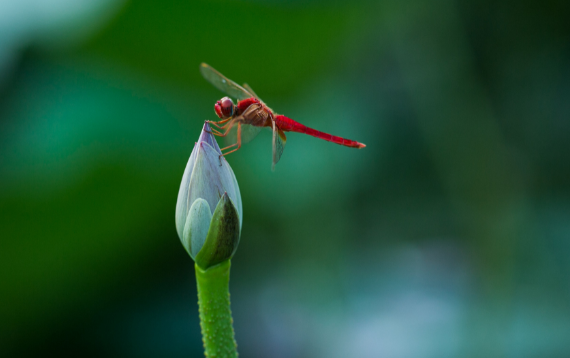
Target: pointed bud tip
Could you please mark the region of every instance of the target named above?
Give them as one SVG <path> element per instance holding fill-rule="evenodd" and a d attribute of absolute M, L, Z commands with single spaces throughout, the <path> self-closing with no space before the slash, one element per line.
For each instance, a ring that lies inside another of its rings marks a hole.
<path fill-rule="evenodd" d="M 212 130 L 208 122 L 209 121 L 205 121 L 201 134 L 199 138 L 198 143 L 207 143 L 213 148 L 221 154 L 221 152 L 218 145 L 212 132 Z"/>

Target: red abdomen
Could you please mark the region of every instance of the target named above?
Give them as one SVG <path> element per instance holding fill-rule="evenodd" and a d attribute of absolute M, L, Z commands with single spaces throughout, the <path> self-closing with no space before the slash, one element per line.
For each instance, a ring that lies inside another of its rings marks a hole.
<path fill-rule="evenodd" d="M 356 141 L 343 138 L 319 131 L 308 127 L 302 124 L 282 115 L 276 115 L 275 120 L 276 124 L 281 130 L 308 134 L 308 135 L 328 141 L 341 145 L 349 147 L 357 148 L 361 148 L 365 147 L 365 145 Z"/>

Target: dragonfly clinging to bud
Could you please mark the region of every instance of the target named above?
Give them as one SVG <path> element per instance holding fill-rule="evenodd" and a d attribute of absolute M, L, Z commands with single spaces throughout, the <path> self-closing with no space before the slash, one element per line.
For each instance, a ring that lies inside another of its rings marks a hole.
<path fill-rule="evenodd" d="M 236 105 L 230 97 L 225 97 L 215 103 L 214 109 L 221 121 L 207 121 L 220 130 L 212 129 L 213 134 L 224 137 L 233 129 L 237 129 L 237 142 L 221 150 L 228 150 L 223 155 L 235 152 L 241 148 L 241 144 L 249 141 L 255 137 L 263 127 L 270 127 L 273 132 L 273 169 L 281 157 L 286 141 L 285 131 L 303 133 L 344 146 L 356 148 L 365 148 L 364 144 L 354 141 L 315 130 L 287 117 L 277 114 L 263 102 L 247 84 L 241 86 L 224 76 L 209 65 L 202 63 L 200 69 L 203 76 L 218 89 L 230 96 L 235 97 L 238 101 Z"/>

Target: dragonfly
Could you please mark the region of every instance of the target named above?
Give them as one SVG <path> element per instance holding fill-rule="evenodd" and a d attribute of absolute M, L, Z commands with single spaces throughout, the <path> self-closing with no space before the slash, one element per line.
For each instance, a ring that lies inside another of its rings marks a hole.
<path fill-rule="evenodd" d="M 222 149 L 222 157 L 241 149 L 242 143 L 246 143 L 253 139 L 262 129 L 267 127 L 271 129 L 273 134 L 272 147 L 273 151 L 272 164 L 272 171 L 281 158 L 287 139 L 284 132 L 294 132 L 307 134 L 317 138 L 348 147 L 361 149 L 367 145 L 356 141 L 336 136 L 313 129 L 285 116 L 276 113 L 261 100 L 247 83 L 241 86 L 226 77 L 206 63 L 202 63 L 200 67 L 201 75 L 215 87 L 226 94 L 237 99 L 236 105 L 230 97 L 224 97 L 215 103 L 214 110 L 220 121 L 206 121 L 218 129 L 210 127 L 215 136 L 226 137 L 231 131 L 235 131 L 237 135 L 237 142 Z"/>

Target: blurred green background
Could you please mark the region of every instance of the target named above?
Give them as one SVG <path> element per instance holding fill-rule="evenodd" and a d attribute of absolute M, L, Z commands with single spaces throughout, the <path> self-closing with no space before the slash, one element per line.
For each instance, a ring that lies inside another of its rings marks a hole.
<path fill-rule="evenodd" d="M 570 2 L 562 1 L 509 3 L 489 1 L 190 1 L 142 1 L 1 0 L 0 15 L 0 356 L 163 357 L 202 357 L 193 263 L 179 243 L 174 224 L 175 204 L 183 170 L 205 119 L 216 119 L 212 104 L 224 95 L 199 76 L 199 62 L 207 62 L 238 83 L 247 82 L 272 108 L 309 126 L 368 144 L 364 150 L 353 150 L 292 132 L 277 171 L 271 172 L 271 135 L 267 131 L 228 158 L 240 185 L 245 213 L 241 243 L 232 264 L 231 292 L 238 351 L 245 357 L 569 357 L 570 349 Z"/>

